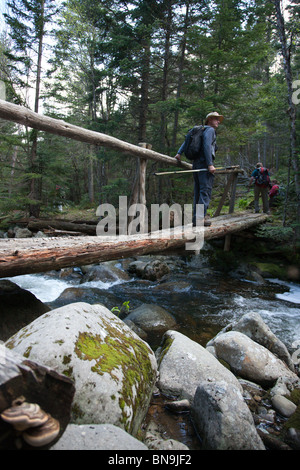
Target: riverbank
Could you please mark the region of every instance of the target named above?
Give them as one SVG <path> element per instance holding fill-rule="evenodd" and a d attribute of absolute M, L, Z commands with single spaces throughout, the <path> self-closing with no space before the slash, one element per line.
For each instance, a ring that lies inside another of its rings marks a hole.
<path fill-rule="evenodd" d="M 215 265 L 216 247 L 209 245 L 200 256 L 143 257 L 138 259 L 119 260 L 113 263 L 105 263 L 100 266 L 92 266 L 47 273 L 43 275 L 23 276 L 10 280 L 35 293 L 49 308 L 53 309 L 76 302 L 87 302 L 91 305 L 101 303 L 110 310 L 115 308 L 116 315 L 125 320 L 127 315 L 142 305 L 155 305 L 166 311 L 176 322 L 175 330 L 203 347 L 227 325 L 236 321 L 247 312 L 258 312 L 269 327 L 287 347 L 291 355 L 295 352 L 295 342 L 300 339 L 299 323 L 299 283 L 268 277 L 269 273 L 259 272 L 253 263 L 240 262 L 233 258 L 234 262 Z M 178 414 L 170 410 L 167 404 L 170 400 L 160 393 L 154 395 L 151 399 L 146 422 L 154 422 L 163 437 L 178 440 L 191 449 L 202 449 L 191 419 L 190 411 Z M 157 332 L 150 326 L 143 337 L 155 352 L 159 348 L 166 326 L 162 321 L 162 328 Z M 121 308 L 125 302 L 129 307 L 129 312 Z M 140 322 L 138 327 L 143 329 Z M 274 427 L 278 426 L 277 419 Z M 232 257 L 232 252 L 227 258 Z"/>

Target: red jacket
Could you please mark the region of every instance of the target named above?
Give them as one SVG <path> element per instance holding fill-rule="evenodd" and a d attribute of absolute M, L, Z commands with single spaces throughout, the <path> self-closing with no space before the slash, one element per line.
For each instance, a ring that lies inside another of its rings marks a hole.
<path fill-rule="evenodd" d="M 277 195 L 279 190 L 279 186 L 276 184 L 274 184 L 269 192 L 269 197 L 273 197 Z"/>

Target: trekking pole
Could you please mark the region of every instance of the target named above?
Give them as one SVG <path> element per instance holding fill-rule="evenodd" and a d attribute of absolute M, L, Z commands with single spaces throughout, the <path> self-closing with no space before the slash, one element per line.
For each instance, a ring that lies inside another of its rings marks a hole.
<path fill-rule="evenodd" d="M 204 168 L 205 169 L 201 169 L 183 170 L 179 170 L 163 172 L 157 172 L 153 174 L 156 176 L 166 175 L 175 174 L 179 174 L 194 173 L 198 172 L 209 171 L 208 169 Z M 216 167 L 216 172 L 224 170 L 230 170 L 239 168 L 239 166 L 231 166 L 229 167 Z"/>

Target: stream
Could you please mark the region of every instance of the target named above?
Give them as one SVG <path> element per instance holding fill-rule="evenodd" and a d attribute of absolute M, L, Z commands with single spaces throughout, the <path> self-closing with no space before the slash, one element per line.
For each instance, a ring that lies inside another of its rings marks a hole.
<path fill-rule="evenodd" d="M 236 321 L 247 312 L 258 312 L 273 332 L 287 347 L 291 355 L 300 345 L 300 284 L 273 279 L 265 279 L 264 283 L 251 282 L 242 278 L 235 278 L 223 272 L 205 268 L 194 257 L 176 264 L 169 275 L 161 280 L 155 281 L 142 280 L 132 276 L 129 280 L 119 279 L 105 282 L 99 281 L 82 282 L 82 273 L 76 267 L 72 276 L 61 278 L 59 272 L 18 276 L 9 279 L 21 287 L 32 292 L 38 299 L 54 308 L 73 302 L 81 301 L 91 303 L 102 303 L 110 309 L 115 306 L 121 307 L 124 301 L 129 301 L 131 311 L 142 303 L 155 304 L 164 308 L 176 318 L 179 331 L 203 346 L 224 327 L 229 323 Z M 166 437 L 171 437 L 185 443 L 191 449 L 198 449 L 197 438 L 188 417 L 183 414 L 175 415 L 165 409 L 163 397 L 154 397 L 148 415 L 163 427 Z M 154 351 L 159 346 L 161 338 L 154 335 L 147 340 Z M 115 263 L 121 270 L 126 271 L 126 260 Z"/>

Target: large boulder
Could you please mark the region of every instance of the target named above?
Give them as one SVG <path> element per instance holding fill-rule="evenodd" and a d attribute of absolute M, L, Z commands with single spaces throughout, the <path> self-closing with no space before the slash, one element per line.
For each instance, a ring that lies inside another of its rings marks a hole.
<path fill-rule="evenodd" d="M 222 380 L 218 381 L 204 380 L 197 388 L 194 399 L 193 408 L 193 419 L 196 424 L 197 429 L 202 438 L 202 445 L 204 449 L 223 450 L 265 450 L 265 447 L 256 430 L 252 416 L 248 407 L 245 403 L 239 389 L 226 381 Z"/>
<path fill-rule="evenodd" d="M 83 425 L 69 424 L 63 435 L 58 442 L 51 447 L 51 450 L 98 450 L 133 451 L 148 450 L 147 446 L 120 428 L 111 424 Z"/>
<path fill-rule="evenodd" d="M 4 279 L 0 281 L 0 340 L 4 341 L 41 315 L 51 310 L 50 308 L 38 299 L 30 292 L 20 287 L 13 282 Z"/>
<path fill-rule="evenodd" d="M 74 380 L 76 389 L 72 409 L 72 422 L 78 424 L 97 424 L 102 423 L 113 424 L 122 428 L 131 434 L 135 435 L 146 414 L 156 379 L 157 365 L 154 353 L 149 346 L 118 318 L 104 306 L 81 303 L 76 303 L 56 309 L 40 317 L 28 325 L 7 341 L 6 346 L 14 349 L 31 360 L 36 360 L 66 375 Z"/>
<path fill-rule="evenodd" d="M 266 387 L 272 386 L 279 377 L 297 378 L 296 374 L 289 369 L 287 365 L 267 349 L 254 341 L 246 335 L 238 331 L 230 331 L 219 335 L 214 338 L 213 345 L 217 358 L 225 361 L 229 364 L 232 371 L 236 374 L 246 379 L 254 382 Z"/>
<path fill-rule="evenodd" d="M 202 381 L 209 379 L 216 381 L 224 380 L 231 384 L 242 392 L 242 388 L 236 377 L 202 346 L 181 333 L 176 331 L 168 330 L 164 335 L 161 347 L 156 352 L 159 369 L 159 379 L 157 384 L 162 393 L 167 396 L 179 399 L 188 399 L 192 404 L 197 387 Z"/>
<path fill-rule="evenodd" d="M 256 312 L 249 312 L 241 317 L 239 321 L 232 326 L 232 331 L 238 331 L 245 334 L 254 341 L 266 348 L 287 364 L 289 368 L 293 371 L 295 370 L 291 357 L 286 347 L 265 323 L 260 315 Z"/>
<path fill-rule="evenodd" d="M 257 433 L 251 413 L 243 398 L 243 389 L 237 378 L 210 353 L 200 345 L 178 332 L 169 331 L 164 334 L 163 344 L 157 354 L 159 369 L 159 380 L 157 384 L 160 389 L 165 395 L 190 400 L 194 424 L 202 440 L 204 448 L 215 449 L 265 449 L 263 444 Z M 240 435 L 233 440 L 232 438 L 236 433 Z"/>

